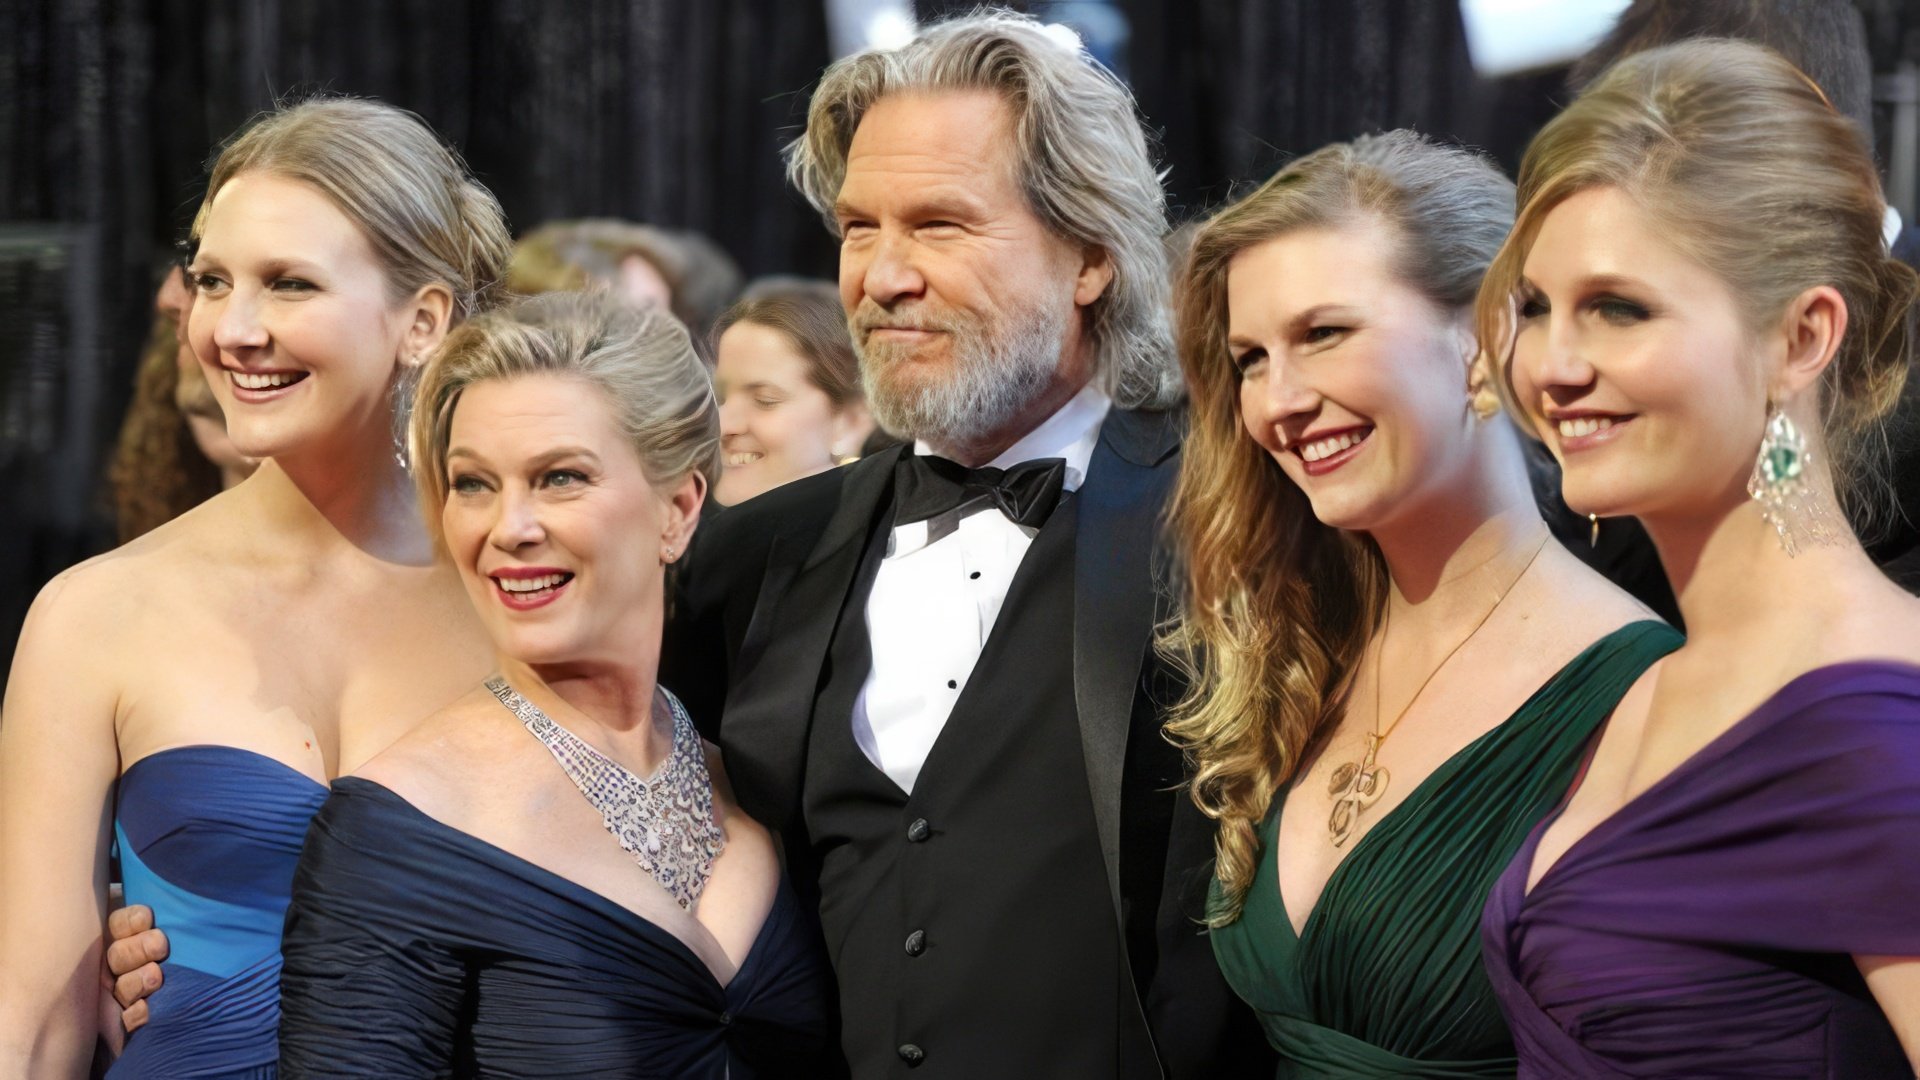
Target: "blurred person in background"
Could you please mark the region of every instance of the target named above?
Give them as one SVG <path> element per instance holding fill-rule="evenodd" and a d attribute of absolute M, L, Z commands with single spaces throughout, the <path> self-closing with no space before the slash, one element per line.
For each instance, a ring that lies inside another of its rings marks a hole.
<path fill-rule="evenodd" d="M 169 262 L 155 298 L 155 318 L 137 374 L 134 395 L 122 426 L 109 476 L 119 541 L 125 544 L 248 477 L 258 463 L 233 449 L 219 403 L 180 331 L 190 292 L 180 265 Z"/>
<path fill-rule="evenodd" d="M 521 295 L 602 286 L 635 303 L 664 305 L 685 324 L 700 350 L 706 349 L 706 332 L 723 310 L 740 295 L 742 279 L 736 264 L 718 245 L 701 234 L 605 218 L 548 222 L 528 232 L 517 243 L 505 278 L 508 291 Z M 711 367 L 712 355 L 703 351 L 702 357 Z"/>
<path fill-rule="evenodd" d="M 778 486 L 862 457 L 875 425 L 867 409 L 857 361 L 836 286 L 823 280 L 787 279 L 757 287 L 718 319 L 711 334 L 715 385 L 720 407 L 724 470 L 713 498 L 722 505 L 733 505 Z"/>

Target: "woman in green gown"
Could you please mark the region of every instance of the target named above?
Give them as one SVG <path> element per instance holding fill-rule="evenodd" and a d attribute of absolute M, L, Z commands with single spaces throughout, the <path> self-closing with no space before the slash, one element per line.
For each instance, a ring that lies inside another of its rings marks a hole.
<path fill-rule="evenodd" d="M 1217 869 L 1209 920 L 1222 971 L 1260 1016 L 1284 1077 L 1511 1077 L 1515 1052 L 1481 963 L 1476 927 L 1489 889 L 1529 830 L 1566 792 L 1590 737 L 1624 695 L 1646 693 L 1643 678 L 1680 636 L 1552 539 L 1533 498 L 1520 437 L 1499 411 L 1498 380 L 1473 336 L 1472 300 L 1512 221 L 1512 185 L 1481 158 L 1399 130 L 1328 147 L 1300 159 L 1206 224 L 1196 237 L 1180 287 L 1180 346 L 1192 396 L 1192 426 L 1171 518 L 1185 554 L 1184 615 L 1161 642 L 1192 678 L 1169 729 L 1193 760 L 1195 801 L 1217 822 Z M 1588 318 L 1608 318 L 1605 296 L 1595 293 Z M 1577 342 L 1567 342 L 1562 362 L 1578 364 Z"/>

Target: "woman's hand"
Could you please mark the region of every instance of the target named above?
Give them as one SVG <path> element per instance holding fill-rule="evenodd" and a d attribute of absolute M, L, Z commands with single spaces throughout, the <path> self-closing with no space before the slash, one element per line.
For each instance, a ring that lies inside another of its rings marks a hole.
<path fill-rule="evenodd" d="M 109 942 L 106 953 L 105 991 L 102 1010 L 110 1022 L 103 1025 L 102 1037 L 118 1050 L 118 1043 L 147 1022 L 150 1012 L 146 999 L 164 982 L 159 963 L 168 956 L 169 946 L 164 932 L 154 926 L 151 908 L 144 905 L 130 905 L 111 912 L 107 923 Z"/>

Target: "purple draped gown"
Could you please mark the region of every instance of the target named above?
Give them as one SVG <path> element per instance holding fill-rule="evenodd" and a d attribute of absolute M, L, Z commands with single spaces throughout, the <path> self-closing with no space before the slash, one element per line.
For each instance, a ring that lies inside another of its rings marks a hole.
<path fill-rule="evenodd" d="M 1915 1074 L 1851 958 L 1855 955 L 1920 956 L 1920 666 L 1870 660 L 1833 665 L 1803 674 L 1582 838 L 1527 892 L 1526 883 L 1547 818 L 1534 830 L 1490 895 L 1482 923 L 1482 946 L 1491 979 L 1515 1038 L 1521 1077 L 1911 1078 Z"/>

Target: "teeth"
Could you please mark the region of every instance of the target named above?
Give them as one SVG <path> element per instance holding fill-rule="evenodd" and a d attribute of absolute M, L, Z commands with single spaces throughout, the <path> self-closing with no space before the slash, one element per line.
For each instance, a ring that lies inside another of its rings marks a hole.
<path fill-rule="evenodd" d="M 1316 462 L 1322 460 L 1360 443 L 1370 434 L 1370 428 L 1356 432 L 1350 432 L 1304 444 L 1299 451 L 1301 457 L 1308 462 Z"/>
<path fill-rule="evenodd" d="M 726 455 L 726 464 L 730 466 L 741 466 L 757 462 L 765 455 L 757 452 L 739 452 Z"/>
<path fill-rule="evenodd" d="M 301 378 L 301 374 L 295 373 L 276 374 L 264 373 L 259 374 L 234 371 L 229 371 L 232 380 L 238 387 L 254 390 L 270 389 L 291 384 Z"/>
<path fill-rule="evenodd" d="M 511 593 L 529 593 L 551 588 L 568 579 L 570 575 L 562 573 L 556 573 L 533 578 L 495 578 L 504 591 Z"/>
<path fill-rule="evenodd" d="M 1576 438 L 1594 434 L 1611 428 L 1615 421 L 1609 417 L 1586 417 L 1573 419 L 1563 419 L 1557 423 L 1558 434 L 1563 438 Z"/>

